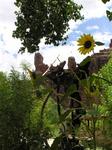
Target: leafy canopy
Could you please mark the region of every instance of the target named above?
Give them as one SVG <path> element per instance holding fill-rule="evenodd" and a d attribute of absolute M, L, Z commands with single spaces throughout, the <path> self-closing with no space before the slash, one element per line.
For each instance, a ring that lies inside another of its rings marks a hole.
<path fill-rule="evenodd" d="M 20 38 L 20 39 L 22 42 L 23 47 L 21 47 L 19 51 L 23 53 L 27 47 L 28 52 L 32 53 L 39 50 L 39 44 L 41 40 L 41 39 L 45 38 L 45 44 L 52 44 L 56 46 L 58 46 L 61 41 L 63 45 L 64 44 L 67 38 L 67 37 L 64 36 L 66 32 L 69 28 L 69 22 L 72 18 L 75 21 L 83 19 L 83 18 L 80 13 L 82 6 L 80 6 L 75 3 L 71 0 L 16 0 L 15 4 L 19 9 L 19 10 L 15 12 L 17 17 L 16 19 L 15 26 L 16 24 L 16 29 L 13 33 L 13 37 Z"/>
<path fill-rule="evenodd" d="M 112 11 L 107 10 L 106 13 L 109 20 L 110 21 L 112 21 Z M 105 4 L 111 0 L 103 0 L 101 1 Z"/>
<path fill-rule="evenodd" d="M 102 0 L 103 3 L 106 3 L 110 1 L 111 0 Z"/>

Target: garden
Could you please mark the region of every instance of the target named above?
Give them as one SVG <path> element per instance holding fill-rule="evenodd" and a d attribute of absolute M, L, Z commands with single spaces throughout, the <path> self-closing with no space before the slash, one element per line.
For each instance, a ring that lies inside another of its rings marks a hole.
<path fill-rule="evenodd" d="M 13 32 L 13 37 L 21 39 L 22 46 L 18 52 L 22 54 L 26 52 L 35 53 L 34 58 L 35 71 L 31 68 L 30 63 L 25 62 L 21 64 L 22 71 L 20 72 L 13 67 L 12 68 L 9 73 L 7 73 L 0 71 L 0 150 L 112 150 L 112 74 L 112 47 L 106 50 L 102 50 L 95 54 L 95 47 L 98 46 L 100 50 L 100 46 L 104 45 L 103 41 L 98 41 L 90 34 L 85 33 L 78 38 L 77 43 L 78 47 L 77 51 L 83 55 L 88 55 L 78 64 L 74 56 L 68 57 L 68 60 L 60 61 L 58 57 L 49 65 L 44 63 L 44 58 L 41 53 L 41 49 L 39 45 L 44 37 L 45 44 L 52 44 L 57 47 L 61 44 L 66 45 L 67 36 L 64 36 L 69 29 L 69 21 L 72 19 L 76 21 L 85 19 L 81 14 L 81 10 L 84 7 L 75 3 L 71 0 L 16 0 L 15 4 L 19 10 L 15 12 L 16 16 L 16 28 Z M 106 13 L 110 22 L 112 19 L 112 12 L 108 9 Z M 110 0 L 100 0 L 105 4 Z M 54 65 L 55 60 L 59 61 L 58 65 Z M 89 53 L 93 53 L 90 56 Z"/>

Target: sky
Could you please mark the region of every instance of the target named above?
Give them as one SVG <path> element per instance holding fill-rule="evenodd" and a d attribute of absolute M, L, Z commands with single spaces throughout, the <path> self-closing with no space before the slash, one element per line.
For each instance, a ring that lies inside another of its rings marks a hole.
<path fill-rule="evenodd" d="M 53 63 L 56 58 L 58 57 L 60 61 L 62 61 L 67 60 L 69 56 L 74 56 L 76 60 L 77 63 L 79 63 L 88 55 L 82 55 L 78 52 L 77 41 L 78 38 L 85 33 L 86 34 L 92 34 L 95 40 L 98 41 L 105 43 L 105 45 L 103 46 L 98 47 L 98 46 L 95 47 L 95 51 L 96 53 L 100 50 L 106 48 L 108 48 L 109 42 L 110 44 L 110 39 L 112 39 L 112 21 L 110 22 L 106 16 L 106 10 L 110 9 L 111 11 L 112 7 L 112 0 L 106 4 L 103 4 L 101 0 L 74 0 L 77 4 L 81 4 L 83 5 L 83 9 L 81 10 L 81 14 L 84 15 L 85 19 L 83 21 L 79 21 L 75 22 L 72 20 L 69 22 L 70 28 L 67 32 L 68 37 L 67 44 L 63 46 L 54 47 L 53 45 L 44 45 L 43 39 L 40 45 L 40 52 L 44 57 L 44 62 L 49 65 Z M 16 16 L 13 12 L 17 9 L 13 2 L 16 0 L 0 0 L 0 71 L 10 72 L 10 69 L 13 67 L 19 71 L 21 70 L 21 65 L 19 65 L 23 62 L 29 63 L 31 64 L 31 68 L 34 69 L 34 54 L 35 53 L 31 54 L 27 52 L 23 54 L 18 53 L 19 48 L 21 47 L 21 43 L 19 39 L 16 39 L 12 37 L 12 33 L 16 28 L 15 26 Z M 54 65 L 56 65 L 60 62 L 57 60 Z"/>

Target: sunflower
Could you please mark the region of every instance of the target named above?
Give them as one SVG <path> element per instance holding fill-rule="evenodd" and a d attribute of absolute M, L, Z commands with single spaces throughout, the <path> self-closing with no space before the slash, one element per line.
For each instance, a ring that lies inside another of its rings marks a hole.
<path fill-rule="evenodd" d="M 85 34 L 83 35 L 79 38 L 77 42 L 78 42 L 78 46 L 80 46 L 78 49 L 80 53 L 85 55 L 86 54 L 90 52 L 94 49 L 95 45 L 95 40 L 94 42 L 93 36 L 92 36 L 89 34 Z"/>

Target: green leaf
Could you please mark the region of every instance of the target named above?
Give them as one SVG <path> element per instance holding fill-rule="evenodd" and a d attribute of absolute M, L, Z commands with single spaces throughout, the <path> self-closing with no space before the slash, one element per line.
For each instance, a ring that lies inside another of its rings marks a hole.
<path fill-rule="evenodd" d="M 52 44 L 55 46 L 59 46 L 57 45 L 62 44 L 66 41 L 67 37 L 64 36 L 67 31 L 69 28 L 69 20 L 73 19 L 75 21 L 84 19 L 80 12 L 82 8 L 82 5 L 79 5 L 74 2 L 71 0 L 63 1 L 65 0 L 33 0 L 35 1 L 29 0 L 15 0 L 15 2 L 14 4 L 18 7 L 18 11 L 15 12 L 16 16 L 16 20 L 15 25 L 16 25 L 16 29 L 13 33 L 13 37 L 18 38 L 21 40 L 22 47 L 20 48 L 19 52 L 24 53 L 26 49 L 29 53 L 35 53 L 33 52 L 39 51 L 39 44 L 43 38 L 45 39 L 44 43 L 47 44 Z"/>
<path fill-rule="evenodd" d="M 107 10 L 106 13 L 109 20 L 110 21 L 112 21 L 112 12 L 111 12 Z"/>
<path fill-rule="evenodd" d="M 98 116 L 100 113 L 97 105 L 95 104 L 94 104 L 89 112 L 90 115 L 94 116 Z"/>
<path fill-rule="evenodd" d="M 53 150 L 60 150 L 60 148 L 58 146 L 62 138 L 62 136 L 58 136 L 60 137 L 56 137 L 53 143 L 54 144 L 52 144 L 50 149 Z"/>
<path fill-rule="evenodd" d="M 77 89 L 75 84 L 74 84 L 70 86 L 69 87 L 66 93 L 68 96 L 69 96 L 75 92 L 76 90 Z"/>
<path fill-rule="evenodd" d="M 62 98 L 61 101 L 62 103 L 69 95 L 70 97 L 72 93 L 73 94 L 77 89 L 76 85 L 75 84 L 71 84 L 73 85 L 69 86 L 66 92 Z"/>
<path fill-rule="evenodd" d="M 62 114 L 61 114 L 60 118 L 60 122 L 64 122 L 67 117 L 67 116 L 74 110 L 70 109 L 68 110 Z"/>
<path fill-rule="evenodd" d="M 80 64 L 80 66 L 84 66 L 89 62 L 91 61 L 91 57 L 89 56 L 85 58 Z"/>
<path fill-rule="evenodd" d="M 103 3 L 106 3 L 110 1 L 111 0 L 102 0 Z"/>
<path fill-rule="evenodd" d="M 99 41 L 96 41 L 95 44 L 99 46 L 103 46 L 105 44 Z"/>

